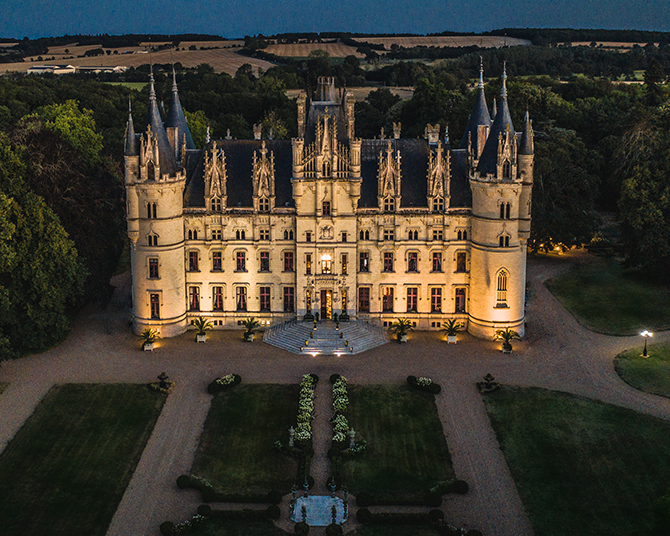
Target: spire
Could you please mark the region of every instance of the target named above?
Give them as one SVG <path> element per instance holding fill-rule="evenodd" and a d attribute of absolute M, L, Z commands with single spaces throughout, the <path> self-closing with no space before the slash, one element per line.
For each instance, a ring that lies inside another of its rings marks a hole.
<path fill-rule="evenodd" d="M 127 156 L 137 156 L 138 154 L 136 137 L 132 115 L 132 108 L 130 96 L 129 97 L 129 113 L 126 132 L 125 135 L 125 149 L 124 154 Z"/>
<path fill-rule="evenodd" d="M 484 88 L 483 71 L 483 59 L 481 55 L 480 57 L 480 72 L 478 88 L 481 90 L 485 89 Z"/>
<path fill-rule="evenodd" d="M 495 98 L 494 96 L 492 105 L 491 116 L 492 120 L 495 120 L 495 118 L 497 114 L 497 103 Z"/>
<path fill-rule="evenodd" d="M 150 71 L 150 102 L 156 102 L 156 95 L 154 85 L 153 67 L 151 64 Z"/>
<path fill-rule="evenodd" d="M 489 127 L 491 124 L 491 118 L 489 114 L 484 88 L 483 73 L 483 61 L 480 56 L 480 72 L 479 81 L 477 85 L 478 91 L 478 95 L 471 113 L 468 124 L 462 138 L 460 146 L 461 149 L 467 149 L 471 139 L 478 155 L 481 151 L 481 147 L 484 143 L 485 139 L 480 139 L 480 126 Z"/>
<path fill-rule="evenodd" d="M 159 152 L 159 162 L 161 174 L 167 173 L 171 175 L 175 174 L 177 170 L 174 154 L 169 142 L 165 128 L 163 124 L 157 103 L 154 82 L 153 71 L 150 74 L 150 82 L 149 107 L 145 124 L 144 131 L 145 133 L 149 126 L 152 133 L 157 139 L 157 143 Z"/>
<path fill-rule="evenodd" d="M 176 129 L 175 139 L 180 140 L 186 137 L 186 149 L 196 149 L 183 109 L 180 101 L 176 79 L 176 74 L 173 66 L 172 72 L 173 76 L 172 93 L 170 104 L 165 123 L 165 128 L 172 128 Z M 182 145 L 176 148 L 176 156 L 179 161 L 183 160 L 182 149 Z"/>
<path fill-rule="evenodd" d="M 532 126 L 532 122 L 529 117 L 529 113 L 527 109 L 524 119 L 524 127 L 521 138 L 519 146 L 519 155 L 534 155 L 534 135 Z"/>
<path fill-rule="evenodd" d="M 501 96 L 501 100 L 506 100 L 507 96 L 507 88 L 506 83 L 507 79 L 506 68 L 506 62 L 505 60 L 503 67 L 502 81 Z"/>

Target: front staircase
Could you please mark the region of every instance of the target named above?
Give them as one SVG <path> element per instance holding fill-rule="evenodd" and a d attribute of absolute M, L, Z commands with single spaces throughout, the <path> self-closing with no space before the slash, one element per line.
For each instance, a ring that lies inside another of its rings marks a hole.
<path fill-rule="evenodd" d="M 388 337 L 384 328 L 362 321 L 341 322 L 338 327 L 336 323 L 331 321 L 322 321 L 315 324 L 310 321 L 304 322 L 293 320 L 269 328 L 265 331 L 263 341 L 269 344 L 298 354 L 321 355 L 351 355 L 360 353 L 388 342 Z"/>

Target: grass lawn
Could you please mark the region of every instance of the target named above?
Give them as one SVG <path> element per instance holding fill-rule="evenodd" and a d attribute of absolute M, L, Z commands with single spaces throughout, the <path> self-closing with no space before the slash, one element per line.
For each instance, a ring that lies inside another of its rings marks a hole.
<path fill-rule="evenodd" d="M 5 536 L 43 536 L 104 535 L 133 473 L 167 396 L 149 390 L 145 385 L 105 384 L 69 384 L 54 387 L 0 455 L 0 532 Z"/>
<path fill-rule="evenodd" d="M 217 490 L 229 494 L 263 494 L 275 489 L 285 494 L 289 492 L 294 481 L 297 468 L 296 461 L 281 454 L 275 450 L 273 444 L 276 439 L 287 440 L 289 427 L 294 425 L 297 411 L 298 385 L 242 384 L 214 396 L 205 424 L 191 474 L 208 479 Z"/>
<path fill-rule="evenodd" d="M 626 351 L 615 358 L 615 370 L 624 381 L 633 387 L 642 391 L 670 398 L 670 343 L 654 345 L 649 345 L 648 350 L 649 358 L 641 358 L 642 346 Z"/>
<path fill-rule="evenodd" d="M 537 536 L 562 536 L 572 534 L 583 536 L 647 536 L 651 534 L 654 520 L 652 512 L 653 502 L 670 491 L 670 423 L 623 408 L 563 393 L 535 388 L 505 388 L 483 397 L 493 427 Z"/>
<path fill-rule="evenodd" d="M 634 335 L 645 329 L 653 331 L 670 327 L 670 289 L 646 281 L 639 274 L 627 273 L 616 260 L 591 257 L 588 263 L 578 265 L 546 283 L 548 288 L 568 310 L 574 314 L 581 324 L 597 332 L 615 335 Z"/>
<path fill-rule="evenodd" d="M 358 457 L 344 461 L 344 482 L 355 495 L 364 490 L 377 498 L 392 499 L 414 498 L 426 494 L 437 482 L 454 478 L 450 455 L 433 396 L 416 390 L 406 385 L 382 385 L 364 386 L 350 385 L 348 389 L 350 401 L 347 417 L 350 425 L 357 431 L 357 439 L 367 440 L 367 450 Z"/>
<path fill-rule="evenodd" d="M 210 518 L 203 524 L 188 532 L 189 536 L 286 536 L 288 533 L 275 526 L 273 522 L 269 520 L 264 522 L 260 521 L 251 522 L 245 521 L 227 521 Z"/>
<path fill-rule="evenodd" d="M 147 85 L 147 82 L 105 82 L 106 84 L 113 85 L 118 85 L 130 88 L 135 90 L 140 91 Z"/>

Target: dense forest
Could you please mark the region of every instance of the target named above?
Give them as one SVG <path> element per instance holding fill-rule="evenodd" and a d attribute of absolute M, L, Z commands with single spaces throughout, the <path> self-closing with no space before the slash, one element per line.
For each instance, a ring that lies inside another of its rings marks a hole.
<path fill-rule="evenodd" d="M 487 77 L 486 92 L 489 103 L 499 95 L 502 64 L 507 61 L 509 100 L 513 120 L 518 129 L 527 110 L 533 120 L 536 139 L 535 180 L 531 250 L 609 243 L 622 251 L 629 265 L 666 279 L 670 254 L 670 93 L 666 84 L 670 65 L 668 47 L 651 45 L 622 53 L 592 48 L 523 47 L 477 51 L 431 64 L 414 61 L 396 61 L 377 69 L 352 56 L 338 62 L 319 52 L 304 60 L 284 63 L 257 74 L 246 64 L 233 76 L 218 74 L 207 64 L 189 70 L 176 63 L 180 95 L 197 146 L 203 146 L 208 126 L 213 137 L 251 138 L 253 125 L 260 123 L 278 139 L 297 135 L 295 101 L 287 97 L 286 88 L 314 88 L 318 76 L 335 76 L 340 86 L 372 85 L 376 88 L 356 108 L 356 134 L 362 137 L 378 137 L 382 128 L 391 133 L 393 122 L 402 122 L 403 137 L 422 137 L 426 123 L 439 124 L 453 146 L 458 146 L 475 98 L 472 83 L 478 72 L 481 53 Z M 14 357 L 58 343 L 67 333 L 69 316 L 87 301 L 109 297 L 111 276 L 117 271 L 125 242 L 123 168 L 123 139 L 130 98 L 136 125 L 142 125 L 148 102 L 148 88 L 123 83 L 148 80 L 148 65 L 120 75 L 19 76 L 0 78 L 0 358 Z M 171 66 L 155 66 L 156 88 L 159 101 L 168 101 L 171 93 Z M 414 86 L 413 98 L 403 101 L 384 86 Z M 615 215 L 620 232 L 602 231 L 601 214 Z M 645 73 L 643 84 L 621 83 L 618 79 L 632 76 L 635 70 Z"/>

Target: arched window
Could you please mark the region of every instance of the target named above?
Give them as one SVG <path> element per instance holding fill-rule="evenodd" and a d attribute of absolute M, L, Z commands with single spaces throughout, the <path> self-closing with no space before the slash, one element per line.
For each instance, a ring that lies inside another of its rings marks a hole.
<path fill-rule="evenodd" d="M 155 168 L 153 162 L 149 162 L 147 166 L 147 180 L 151 181 L 155 180 Z"/>
<path fill-rule="evenodd" d="M 507 271 L 503 270 L 498 273 L 497 282 L 497 302 L 496 307 L 506 307 L 506 299 L 508 279 Z"/>
<path fill-rule="evenodd" d="M 505 161 L 503 164 L 503 170 L 502 168 L 503 174 L 503 179 L 511 179 L 511 165 L 509 161 Z"/>
<path fill-rule="evenodd" d="M 323 216 L 330 216 L 331 214 L 331 205 L 330 201 L 323 201 L 322 206 L 322 212 Z"/>
<path fill-rule="evenodd" d="M 288 240 L 288 232 L 286 229 L 284 232 L 284 239 L 287 240 Z"/>
<path fill-rule="evenodd" d="M 463 233 L 460 229 L 457 233 L 457 238 L 458 240 L 462 240 L 463 238 Z"/>
<path fill-rule="evenodd" d="M 467 230 L 464 230 L 463 233 L 463 240 L 467 240 Z"/>
<path fill-rule="evenodd" d="M 289 230 L 289 240 L 293 240 L 294 238 L 294 234 L 293 230 Z"/>
<path fill-rule="evenodd" d="M 193 239 L 193 234 L 192 230 L 188 230 L 188 239 L 191 240 Z"/>
<path fill-rule="evenodd" d="M 510 239 L 509 235 L 501 235 L 499 238 L 499 246 L 502 247 L 509 247 L 510 243 Z"/>
<path fill-rule="evenodd" d="M 323 163 L 323 176 L 325 177 L 329 177 L 331 173 L 330 170 L 331 170 L 330 163 L 331 162 L 325 161 Z"/>

